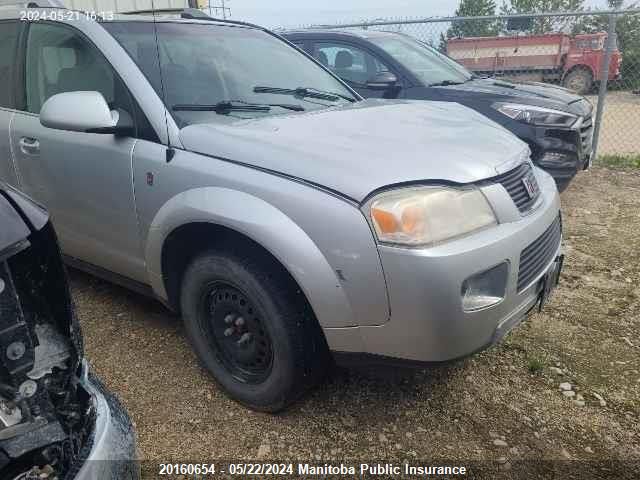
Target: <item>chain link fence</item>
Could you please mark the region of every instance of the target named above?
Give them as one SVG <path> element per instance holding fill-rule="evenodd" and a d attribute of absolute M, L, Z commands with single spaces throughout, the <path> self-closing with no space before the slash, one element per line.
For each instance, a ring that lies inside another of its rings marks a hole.
<path fill-rule="evenodd" d="M 586 96 L 594 106 L 593 128 L 585 134 L 593 135 L 593 142 L 598 156 L 640 162 L 640 8 L 621 11 L 580 12 L 481 17 L 463 17 L 416 19 L 380 19 L 368 22 L 315 26 L 310 28 L 366 29 L 396 32 L 411 36 L 443 52 L 478 75 L 521 82 L 541 82 L 563 86 Z M 425 64 L 424 76 L 429 77 L 429 67 Z M 358 69 L 357 57 L 351 68 Z"/>

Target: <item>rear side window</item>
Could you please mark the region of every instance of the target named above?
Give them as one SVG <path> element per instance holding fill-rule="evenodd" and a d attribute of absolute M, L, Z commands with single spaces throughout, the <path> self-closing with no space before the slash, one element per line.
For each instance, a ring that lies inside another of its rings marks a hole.
<path fill-rule="evenodd" d="M 15 21 L 9 22 L 0 22 L 0 107 L 15 108 L 14 99 L 14 78 L 16 58 L 18 31 L 19 33 L 19 23 Z"/>

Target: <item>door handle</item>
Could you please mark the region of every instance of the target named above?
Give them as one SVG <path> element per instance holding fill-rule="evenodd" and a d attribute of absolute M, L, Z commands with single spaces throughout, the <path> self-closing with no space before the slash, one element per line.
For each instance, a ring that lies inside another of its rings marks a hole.
<path fill-rule="evenodd" d="M 38 140 L 33 138 L 27 137 L 22 137 L 19 141 L 20 150 L 23 154 L 30 155 L 38 155 L 40 152 L 40 144 Z"/>

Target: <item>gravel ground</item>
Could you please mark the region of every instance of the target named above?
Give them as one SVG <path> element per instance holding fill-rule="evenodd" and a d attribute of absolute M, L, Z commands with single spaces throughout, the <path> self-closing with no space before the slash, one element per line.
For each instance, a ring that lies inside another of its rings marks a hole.
<path fill-rule="evenodd" d="M 97 373 L 122 400 L 135 422 L 142 458 L 152 461 L 213 461 L 217 459 L 278 459 L 355 462 L 362 460 L 407 461 L 456 459 L 462 462 L 492 460 L 507 474 L 528 461 L 575 459 L 571 470 L 583 479 L 595 460 L 620 460 L 610 467 L 616 470 L 597 478 L 622 478 L 622 471 L 639 478 L 640 450 L 640 170 L 610 170 L 597 167 L 578 178 L 563 195 L 567 261 L 561 285 L 543 313 L 534 315 L 497 347 L 456 364 L 416 372 L 336 370 L 323 385 L 284 414 L 273 416 L 251 412 L 225 397 L 198 364 L 185 339 L 180 321 L 155 302 L 76 271 L 71 274 L 73 289 L 86 339 L 86 353 Z M 558 464 L 550 463 L 536 466 L 553 470 Z M 571 393 L 562 394 L 560 384 Z"/>

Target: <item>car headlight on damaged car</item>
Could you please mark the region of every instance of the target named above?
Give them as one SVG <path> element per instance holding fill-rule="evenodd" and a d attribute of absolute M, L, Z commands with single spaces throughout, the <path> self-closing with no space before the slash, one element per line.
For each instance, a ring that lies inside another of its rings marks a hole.
<path fill-rule="evenodd" d="M 491 106 L 499 112 L 514 120 L 524 123 L 537 126 L 541 126 L 570 127 L 574 125 L 579 118 L 575 115 L 557 110 L 540 107 L 535 106 L 509 103 L 496 103 Z"/>
<path fill-rule="evenodd" d="M 476 188 L 456 188 L 440 186 L 418 186 L 398 189 L 384 192 L 375 197 L 370 204 L 370 215 L 379 242 L 412 247 L 428 247 L 461 237 L 497 224 L 495 214 L 482 192 Z"/>

